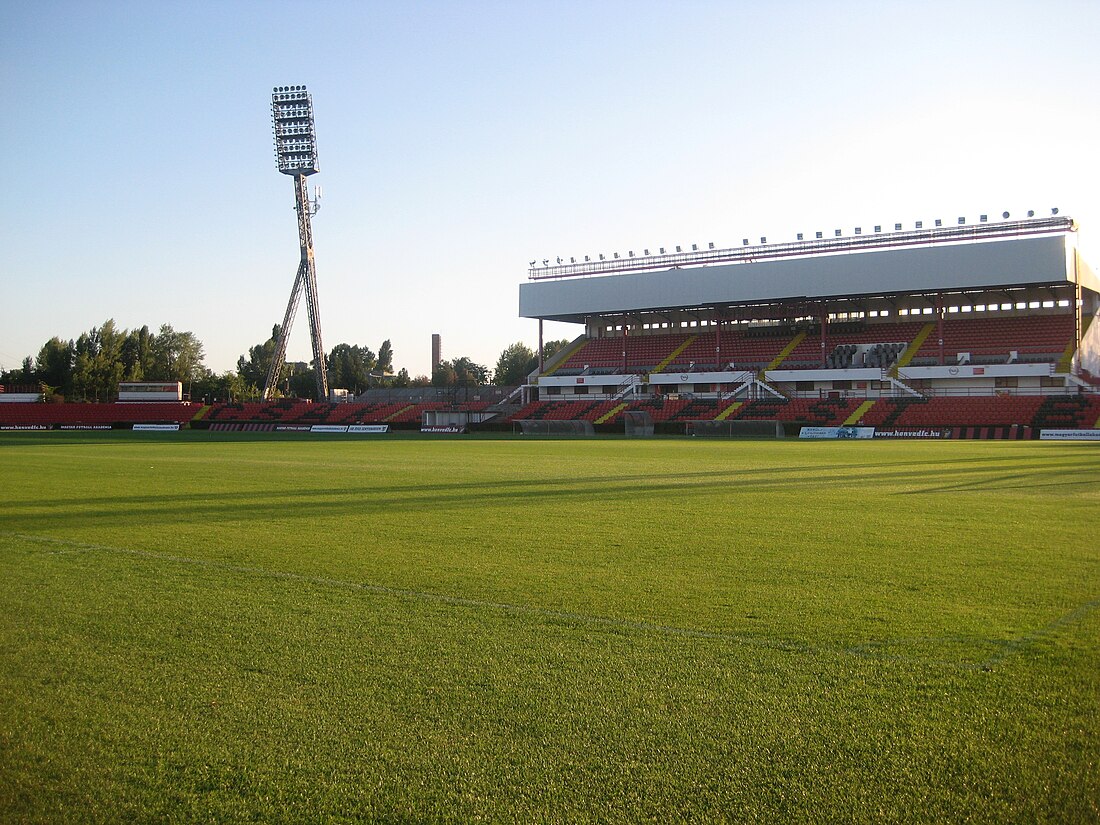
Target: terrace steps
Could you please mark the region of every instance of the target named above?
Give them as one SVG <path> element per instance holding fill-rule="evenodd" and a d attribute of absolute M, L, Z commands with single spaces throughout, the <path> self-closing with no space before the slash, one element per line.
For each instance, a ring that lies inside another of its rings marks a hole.
<path fill-rule="evenodd" d="M 1076 352 L 1076 341 L 1071 341 L 1066 347 L 1054 370 L 1059 373 L 1067 373 L 1071 372 L 1073 359 Z"/>
<path fill-rule="evenodd" d="M 935 327 L 934 323 L 926 323 L 913 340 L 890 369 L 889 374 L 891 378 L 897 378 L 899 368 L 907 366 L 913 359 Z"/>
<path fill-rule="evenodd" d="M 850 426 L 854 425 L 861 420 L 864 416 L 874 405 L 876 401 L 870 398 L 859 405 L 854 412 L 843 421 L 843 426 Z"/>
<path fill-rule="evenodd" d="M 416 404 L 409 404 L 388 416 L 383 420 L 386 422 L 391 422 L 406 413 L 415 408 Z"/>
<path fill-rule="evenodd" d="M 564 352 L 560 353 L 554 357 L 559 358 L 558 362 L 552 367 L 541 374 L 544 376 L 550 376 L 566 363 L 575 354 L 589 343 L 589 339 L 581 335 L 569 345 Z"/>
<path fill-rule="evenodd" d="M 628 403 L 619 403 L 609 411 L 597 418 L 594 422 L 596 424 L 602 424 L 608 421 L 628 407 Z"/>
<path fill-rule="evenodd" d="M 765 368 L 765 372 L 769 370 L 776 369 L 802 342 L 807 336 L 807 332 L 803 331 L 797 334 L 777 355 Z"/>
<path fill-rule="evenodd" d="M 674 350 L 654 368 L 653 372 L 661 373 L 671 363 L 699 337 L 698 335 L 692 335 Z"/>
<path fill-rule="evenodd" d="M 715 420 L 724 420 L 734 413 L 744 405 L 744 402 L 740 401 L 736 401 L 724 409 L 716 416 Z"/>

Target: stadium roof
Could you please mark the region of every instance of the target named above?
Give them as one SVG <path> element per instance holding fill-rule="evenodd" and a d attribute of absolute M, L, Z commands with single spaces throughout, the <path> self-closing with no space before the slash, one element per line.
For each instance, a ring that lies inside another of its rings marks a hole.
<path fill-rule="evenodd" d="M 1082 287 L 1100 293 L 1100 279 L 1079 257 L 1070 231 L 1053 235 L 909 246 L 843 254 L 826 254 L 595 276 L 537 280 L 519 285 L 519 317 L 580 323 L 593 316 L 684 308 L 717 307 L 769 303 L 812 302 L 860 296 L 929 295 L 946 292 L 1010 289 L 1039 286 L 1071 288 L 1078 279 Z"/>

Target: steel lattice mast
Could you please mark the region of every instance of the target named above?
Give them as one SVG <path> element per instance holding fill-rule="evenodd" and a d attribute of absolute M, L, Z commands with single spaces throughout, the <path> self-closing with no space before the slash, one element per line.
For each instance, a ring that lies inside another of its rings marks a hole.
<path fill-rule="evenodd" d="M 285 357 L 288 339 L 301 296 L 305 294 L 309 321 L 318 400 L 323 401 L 328 397 L 327 368 L 321 334 L 312 233 L 310 218 L 317 210 L 318 200 L 309 200 L 305 177 L 319 172 L 312 103 L 305 86 L 275 87 L 272 96 L 272 111 L 278 172 L 293 176 L 295 185 L 295 208 L 297 213 L 300 244 L 300 263 L 264 385 L 262 398 L 269 399 L 274 392 Z"/>

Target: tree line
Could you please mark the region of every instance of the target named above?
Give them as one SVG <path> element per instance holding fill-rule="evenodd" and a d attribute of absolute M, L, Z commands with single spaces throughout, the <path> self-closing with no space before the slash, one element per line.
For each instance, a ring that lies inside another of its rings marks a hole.
<path fill-rule="evenodd" d="M 131 330 L 121 329 L 110 319 L 68 341 L 53 336 L 42 346 L 36 358 L 27 355 L 18 369 L 0 370 L 0 384 L 41 386 L 48 397 L 76 401 L 110 401 L 117 397 L 119 382 L 140 381 L 182 382 L 186 395 L 195 400 L 242 401 L 260 399 L 280 329 L 274 325 L 270 339 L 254 345 L 238 359 L 237 370 L 217 374 L 204 365 L 204 346 L 195 334 L 163 323 L 155 333 L 147 325 Z M 430 376 L 411 376 L 404 367 L 394 373 L 394 352 L 389 338 L 375 351 L 366 346 L 340 343 L 325 357 L 330 387 L 346 389 L 356 395 L 372 387 L 474 387 L 494 383 L 505 386 L 521 385 L 538 365 L 537 353 L 520 341 L 503 349 L 494 370 L 463 356 L 439 363 Z M 316 392 L 314 368 L 309 364 L 288 362 L 281 367 L 276 384 L 276 395 L 314 399 Z M 543 357 L 548 359 L 569 344 L 565 339 L 545 343 Z"/>

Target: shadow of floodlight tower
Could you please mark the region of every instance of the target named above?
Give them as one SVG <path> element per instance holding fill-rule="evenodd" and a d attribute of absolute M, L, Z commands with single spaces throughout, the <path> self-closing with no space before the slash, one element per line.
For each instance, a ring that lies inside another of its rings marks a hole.
<path fill-rule="evenodd" d="M 263 388 L 263 399 L 269 399 L 274 391 L 286 356 L 287 343 L 300 298 L 304 291 L 309 319 L 318 401 L 328 400 L 327 368 L 321 334 L 316 277 L 310 218 L 319 208 L 320 186 L 311 202 L 308 196 L 305 177 L 319 172 L 312 102 L 305 85 L 274 87 L 272 97 L 272 113 L 276 156 L 278 171 L 294 178 L 301 256 L 298 270 Z"/>

